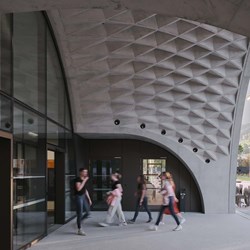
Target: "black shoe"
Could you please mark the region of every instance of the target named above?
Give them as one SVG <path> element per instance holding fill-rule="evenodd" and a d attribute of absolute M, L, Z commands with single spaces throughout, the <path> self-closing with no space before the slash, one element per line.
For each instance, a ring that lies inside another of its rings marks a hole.
<path fill-rule="evenodd" d="M 127 222 L 131 223 L 134 223 L 135 221 L 136 220 L 132 219 Z"/>
<path fill-rule="evenodd" d="M 149 223 L 152 221 L 152 218 L 151 218 L 146 222 Z"/>

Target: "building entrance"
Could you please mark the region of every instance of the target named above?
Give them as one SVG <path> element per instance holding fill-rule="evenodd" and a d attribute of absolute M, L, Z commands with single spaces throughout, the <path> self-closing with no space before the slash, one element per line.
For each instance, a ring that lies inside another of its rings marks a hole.
<path fill-rule="evenodd" d="M 2 235 L 1 244 L 0 242 L 1 249 L 8 249 L 13 250 L 12 237 L 12 225 L 13 221 L 12 208 L 13 203 L 12 202 L 12 183 L 11 179 L 12 175 L 12 137 L 10 134 L 0 131 L 0 160 L 1 164 L 0 173 L 0 188 L 4 194 L 4 201 L 2 204 L 2 209 L 0 213 L 1 225 L 0 227 Z"/>
<path fill-rule="evenodd" d="M 48 227 L 50 227 L 55 224 L 55 152 L 50 150 L 48 150 L 47 153 L 47 173 L 48 178 L 47 183 L 48 196 L 47 201 L 47 219 Z"/>
<path fill-rule="evenodd" d="M 148 204 L 151 205 L 161 205 L 162 203 L 162 196 L 159 192 L 162 186 L 162 181 L 160 177 L 159 177 L 162 172 L 167 170 L 166 169 L 166 159 L 144 159 L 142 160 L 143 166 L 143 174 L 146 178 L 147 182 L 147 186 Z"/>
<path fill-rule="evenodd" d="M 107 205 L 105 201 L 106 199 L 106 194 L 111 188 L 111 181 L 110 176 L 113 172 L 117 171 L 121 172 L 121 158 L 116 158 L 114 159 L 105 159 L 91 160 L 91 175 L 92 179 L 93 197 L 93 202 L 94 206 L 93 208 L 97 210 L 102 210 L 107 208 Z"/>

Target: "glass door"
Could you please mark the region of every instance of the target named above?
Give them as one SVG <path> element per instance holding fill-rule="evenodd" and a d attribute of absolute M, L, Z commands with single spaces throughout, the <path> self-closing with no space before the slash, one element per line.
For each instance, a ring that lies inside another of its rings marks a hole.
<path fill-rule="evenodd" d="M 146 178 L 147 184 L 148 205 L 161 205 L 162 203 L 162 197 L 158 190 L 160 190 L 162 186 L 162 182 L 160 177 L 159 177 L 162 172 L 167 170 L 166 169 L 166 159 L 143 159 L 143 174 Z"/>
<path fill-rule="evenodd" d="M 96 160 L 92 160 L 91 163 L 91 174 L 92 180 L 93 196 L 92 194 L 93 200 L 93 208 L 97 210 L 102 210 L 107 208 L 107 205 L 105 201 L 106 197 L 106 192 L 107 192 L 112 189 L 111 188 L 111 183 L 110 176 L 113 172 L 118 171 L 120 172 L 121 168 L 121 160 L 120 158 L 118 159 Z"/>
<path fill-rule="evenodd" d="M 48 195 L 47 202 L 47 217 L 48 227 L 50 227 L 54 225 L 55 223 L 55 153 L 54 151 L 48 150 L 47 153 L 47 173 L 48 177 L 47 184 Z"/>

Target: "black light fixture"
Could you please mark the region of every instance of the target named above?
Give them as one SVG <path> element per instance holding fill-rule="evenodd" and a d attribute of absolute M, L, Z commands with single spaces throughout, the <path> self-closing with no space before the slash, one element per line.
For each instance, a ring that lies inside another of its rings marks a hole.
<path fill-rule="evenodd" d="M 165 135 L 166 134 L 166 130 L 164 128 L 161 132 L 162 135 Z"/>
<path fill-rule="evenodd" d="M 206 159 L 205 161 L 207 164 L 210 163 L 210 159 Z"/>
<path fill-rule="evenodd" d="M 5 124 L 5 128 L 10 129 L 11 127 L 11 123 L 7 122 Z"/>
<path fill-rule="evenodd" d="M 28 118 L 27 121 L 29 124 L 33 124 L 34 122 L 33 118 Z"/>
<path fill-rule="evenodd" d="M 178 141 L 180 143 L 184 142 L 183 141 L 183 138 L 179 138 Z"/>
<path fill-rule="evenodd" d="M 120 120 L 118 119 L 117 118 L 114 122 L 115 125 L 119 125 L 120 124 Z"/>
<path fill-rule="evenodd" d="M 141 129 L 144 129 L 146 126 L 143 122 L 140 126 Z"/>
<path fill-rule="evenodd" d="M 194 153 L 198 152 L 198 150 L 195 146 L 195 148 L 193 148 L 193 152 L 196 152 Z"/>

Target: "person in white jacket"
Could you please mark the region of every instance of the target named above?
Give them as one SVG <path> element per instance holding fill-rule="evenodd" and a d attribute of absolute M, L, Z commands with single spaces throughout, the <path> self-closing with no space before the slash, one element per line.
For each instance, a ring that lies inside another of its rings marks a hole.
<path fill-rule="evenodd" d="M 121 202 L 122 198 L 123 189 L 119 180 L 120 178 L 120 174 L 116 173 L 115 173 L 111 175 L 112 185 L 112 191 L 111 191 L 106 194 L 110 195 L 110 198 L 112 198 L 107 200 L 107 201 L 109 204 L 109 208 L 107 214 L 107 216 L 104 222 L 99 223 L 99 226 L 106 227 L 110 225 L 112 223 L 114 215 L 116 214 L 119 220 L 119 225 L 122 226 L 126 226 L 127 224 L 124 214 L 122 210 Z"/>
<path fill-rule="evenodd" d="M 162 172 L 161 177 L 162 180 L 164 184 L 163 185 L 163 189 L 162 187 L 161 192 L 163 199 L 163 203 L 160 209 L 158 217 L 156 222 L 155 225 L 151 225 L 149 229 L 157 232 L 158 226 L 162 218 L 164 211 L 168 206 L 169 209 L 171 214 L 175 220 L 177 225 L 177 227 L 172 230 L 177 231 L 178 231 L 182 229 L 182 227 L 179 220 L 174 211 L 174 201 L 178 202 L 178 199 L 176 198 L 174 190 L 172 186 L 167 178 L 167 176 L 169 176 L 166 172 Z"/>

